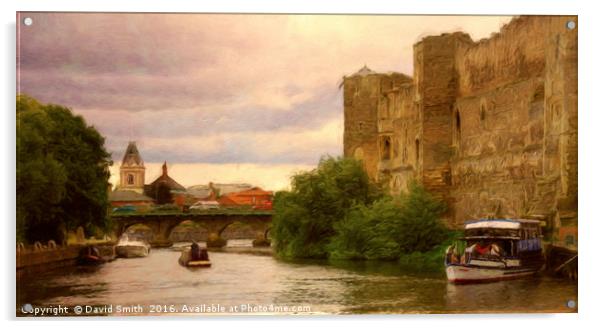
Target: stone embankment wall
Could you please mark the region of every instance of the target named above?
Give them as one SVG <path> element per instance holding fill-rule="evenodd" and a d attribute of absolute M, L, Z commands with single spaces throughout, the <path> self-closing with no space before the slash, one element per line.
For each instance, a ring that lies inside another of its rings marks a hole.
<path fill-rule="evenodd" d="M 83 245 L 72 245 L 64 246 L 56 245 L 52 240 L 45 245 L 38 242 L 31 246 L 26 246 L 21 243 L 17 245 L 16 252 L 16 261 L 17 279 L 24 275 L 51 270 L 57 268 L 68 266 L 76 265 L 81 249 L 87 246 Z M 93 244 L 98 247 L 102 256 L 114 257 L 114 246 L 110 243 Z"/>

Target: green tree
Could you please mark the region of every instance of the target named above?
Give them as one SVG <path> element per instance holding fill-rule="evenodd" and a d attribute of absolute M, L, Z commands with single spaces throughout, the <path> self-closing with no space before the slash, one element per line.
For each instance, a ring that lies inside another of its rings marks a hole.
<path fill-rule="evenodd" d="M 107 214 L 108 198 L 107 193 L 109 173 L 108 168 L 111 163 L 110 154 L 104 149 L 104 139 L 94 127 L 88 126 L 81 116 L 76 116 L 67 108 L 56 105 L 44 105 L 25 95 L 18 95 L 17 100 L 17 151 L 16 179 L 17 201 L 17 237 L 19 241 L 45 241 L 51 239 L 61 243 L 65 238 L 64 232 L 82 225 L 89 234 L 94 234 L 98 231 L 108 231 L 110 224 Z"/>
<path fill-rule="evenodd" d="M 335 233 L 335 224 L 343 219 L 351 208 L 356 205 L 369 204 L 380 197 L 381 193 L 377 186 L 371 182 L 362 167 L 361 162 L 350 158 L 341 158 L 325 157 L 320 160 L 318 167 L 312 171 L 300 173 L 292 177 L 292 191 L 277 192 L 274 199 L 274 211 L 272 235 L 278 254 L 285 257 L 314 258 L 324 258 L 328 256 L 326 248 L 330 240 Z"/>
<path fill-rule="evenodd" d="M 435 197 L 423 188 L 424 187 L 416 182 L 411 182 L 407 193 L 402 193 L 400 198 L 402 211 L 400 215 L 402 220 L 395 233 L 399 238 L 401 253 L 422 252 L 427 252 L 447 239 L 450 233 L 441 220 L 442 215 L 446 212 L 447 208 L 445 203 L 440 199 Z"/>
<path fill-rule="evenodd" d="M 445 204 L 431 195 L 420 185 L 414 182 L 410 184 L 408 192 L 396 197 L 385 197 L 369 205 L 357 205 L 351 210 L 343 221 L 338 222 L 335 226 L 336 233 L 328 246 L 331 258 L 350 259 L 373 259 L 392 260 L 397 259 L 406 254 L 427 252 L 438 246 L 448 238 L 450 233 L 440 219 L 445 210 Z"/>

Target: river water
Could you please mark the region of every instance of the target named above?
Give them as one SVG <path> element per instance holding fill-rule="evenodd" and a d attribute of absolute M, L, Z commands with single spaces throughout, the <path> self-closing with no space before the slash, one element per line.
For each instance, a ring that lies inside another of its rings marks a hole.
<path fill-rule="evenodd" d="M 278 314 L 402 313 L 575 312 L 576 308 L 567 307 L 569 301 L 577 301 L 577 284 L 564 280 L 543 276 L 505 282 L 471 285 L 454 285 L 447 283 L 444 274 L 407 272 L 394 263 L 384 262 L 338 262 L 314 261 L 284 262 L 267 255 L 232 252 L 209 252 L 213 267 L 192 269 L 178 265 L 179 252 L 172 249 L 153 249 L 148 257 L 135 259 L 119 259 L 98 267 L 70 267 L 21 278 L 17 286 L 17 315 L 22 305 L 29 304 L 36 306 L 90 306 L 87 311 L 113 315 L 156 315 L 229 313 Z M 246 241 L 237 245 L 244 246 Z"/>

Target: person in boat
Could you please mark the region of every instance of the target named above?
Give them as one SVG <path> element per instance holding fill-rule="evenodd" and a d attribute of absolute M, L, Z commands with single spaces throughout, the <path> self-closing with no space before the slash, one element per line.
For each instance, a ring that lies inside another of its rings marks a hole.
<path fill-rule="evenodd" d="M 496 242 L 492 243 L 490 249 L 490 253 L 491 255 L 499 257 L 502 256 L 502 250 Z"/>
<path fill-rule="evenodd" d="M 199 261 L 204 260 L 202 261 L 208 260 L 208 254 L 206 248 L 201 247 L 196 241 L 193 241 L 192 245 L 191 246 L 191 259 L 194 261 Z"/>
<path fill-rule="evenodd" d="M 475 246 L 475 251 L 480 255 L 485 255 L 490 253 L 491 249 L 491 245 L 482 243 L 476 243 Z"/>
<path fill-rule="evenodd" d="M 448 262 L 453 264 L 458 262 L 458 260 L 456 256 L 456 248 L 455 244 L 451 244 L 446 250 L 446 254 L 447 260 Z"/>
<path fill-rule="evenodd" d="M 86 247 L 80 251 L 79 261 L 84 263 L 85 264 L 96 264 L 104 262 L 104 260 L 101 256 L 100 252 L 98 248 L 94 246 L 88 246 Z"/>
<path fill-rule="evenodd" d="M 466 248 L 465 251 L 463 258 L 462 260 L 461 258 L 461 263 L 469 263 L 471 259 L 477 244 L 478 243 L 475 243 Z"/>
<path fill-rule="evenodd" d="M 84 256 L 89 258 L 98 259 L 100 258 L 100 252 L 98 248 L 93 246 L 88 246 L 85 251 L 85 252 Z"/>

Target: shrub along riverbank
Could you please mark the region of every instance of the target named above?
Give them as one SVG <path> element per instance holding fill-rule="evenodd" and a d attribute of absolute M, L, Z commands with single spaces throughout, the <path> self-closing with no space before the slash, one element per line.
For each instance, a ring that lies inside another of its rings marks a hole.
<path fill-rule="evenodd" d="M 385 193 L 368 178 L 359 161 L 353 159 L 325 157 L 321 160 L 317 168 L 311 171 L 300 173 L 292 177 L 292 191 L 277 192 L 274 201 L 274 211 L 272 235 L 277 254 L 284 258 L 315 258 L 398 261 L 404 266 L 427 270 L 437 270 L 442 268 L 444 250 L 456 234 L 446 228 L 440 219 L 446 208 L 444 203 L 431 195 L 419 184 L 411 182 L 407 193 L 391 196 Z"/>

